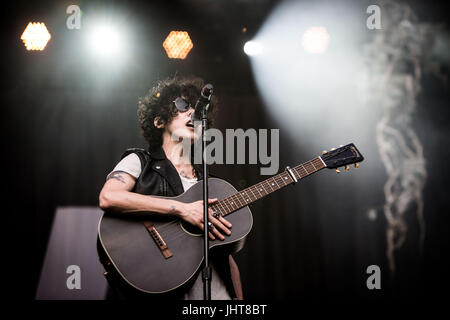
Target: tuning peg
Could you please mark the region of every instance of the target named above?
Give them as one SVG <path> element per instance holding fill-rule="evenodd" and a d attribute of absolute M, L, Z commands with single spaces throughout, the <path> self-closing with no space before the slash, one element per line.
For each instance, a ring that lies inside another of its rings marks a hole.
<path fill-rule="evenodd" d="M 322 152 L 323 156 L 325 154 L 327 154 L 327 152 L 328 151 L 324 150 Z"/>
<path fill-rule="evenodd" d="M 359 164 L 357 163 L 355 163 L 354 166 L 355 168 L 359 168 Z"/>
<path fill-rule="evenodd" d="M 336 148 L 331 148 L 331 152 L 332 151 L 336 150 Z"/>
<path fill-rule="evenodd" d="M 346 172 L 347 170 L 348 172 L 350 168 L 347 164 L 345 167 Z"/>
<path fill-rule="evenodd" d="M 342 172 L 338 169 L 336 169 L 336 173 L 339 173 Z"/>

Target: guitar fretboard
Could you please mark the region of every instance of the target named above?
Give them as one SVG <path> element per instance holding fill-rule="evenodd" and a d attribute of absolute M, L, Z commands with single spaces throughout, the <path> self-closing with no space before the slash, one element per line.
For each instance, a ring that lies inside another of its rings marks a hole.
<path fill-rule="evenodd" d="M 248 205 L 261 198 L 286 186 L 295 182 L 294 180 L 287 170 L 283 172 L 236 193 L 209 206 L 214 211 L 218 211 L 223 217 L 243 207 Z M 297 180 L 304 178 L 326 167 L 320 156 L 314 159 L 290 169 Z"/>

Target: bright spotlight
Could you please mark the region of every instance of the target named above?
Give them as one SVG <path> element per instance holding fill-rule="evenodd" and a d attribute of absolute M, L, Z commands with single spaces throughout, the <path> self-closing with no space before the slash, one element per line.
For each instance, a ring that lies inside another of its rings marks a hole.
<path fill-rule="evenodd" d="M 305 32 L 302 37 L 301 41 L 302 45 L 306 51 L 312 54 L 324 53 L 329 43 L 330 37 L 325 27 L 309 27 Z"/>
<path fill-rule="evenodd" d="M 29 23 L 21 36 L 21 38 L 27 50 L 39 50 L 41 51 L 45 49 L 46 45 L 50 39 L 51 36 L 46 27 L 44 23 L 29 22 Z"/>
<path fill-rule="evenodd" d="M 258 42 L 254 41 L 249 41 L 245 43 L 244 48 L 243 48 L 245 53 L 250 56 L 254 56 L 259 54 L 262 53 L 263 49 L 262 45 Z"/>
<path fill-rule="evenodd" d="M 317 149 L 321 143 L 326 144 L 328 139 L 345 138 L 349 131 L 341 130 L 343 123 L 354 126 L 355 118 L 360 112 L 360 97 L 356 89 L 361 80 L 361 73 L 364 68 L 361 53 L 361 39 L 366 36 L 365 28 L 360 28 L 359 6 L 343 6 L 339 4 L 332 5 L 330 1 L 281 1 L 254 36 L 265 47 L 262 55 L 250 59 L 256 85 L 272 118 L 296 141 L 301 137 Z M 316 135 L 319 122 L 322 126 L 326 123 L 327 129 Z M 344 114 L 336 111 L 346 109 Z"/>
<path fill-rule="evenodd" d="M 93 51 L 97 54 L 101 56 L 112 56 L 118 53 L 121 43 L 121 36 L 118 30 L 114 26 L 110 25 L 101 25 L 93 28 L 92 32 L 90 36 L 90 45 Z"/>

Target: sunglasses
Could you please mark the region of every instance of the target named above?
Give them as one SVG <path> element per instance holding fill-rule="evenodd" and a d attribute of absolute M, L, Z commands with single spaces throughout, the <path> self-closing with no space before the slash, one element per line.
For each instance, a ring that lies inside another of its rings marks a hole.
<path fill-rule="evenodd" d="M 188 111 L 191 106 L 189 102 L 188 102 L 184 99 L 180 97 L 177 97 L 173 102 L 175 106 L 179 112 L 184 112 Z"/>

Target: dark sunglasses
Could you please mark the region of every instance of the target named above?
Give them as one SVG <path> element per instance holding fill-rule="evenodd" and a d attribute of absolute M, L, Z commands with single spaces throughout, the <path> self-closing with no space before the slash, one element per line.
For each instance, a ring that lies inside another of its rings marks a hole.
<path fill-rule="evenodd" d="M 188 111 L 191 106 L 186 100 L 180 97 L 177 97 L 173 102 L 175 106 L 179 112 L 184 112 Z"/>

